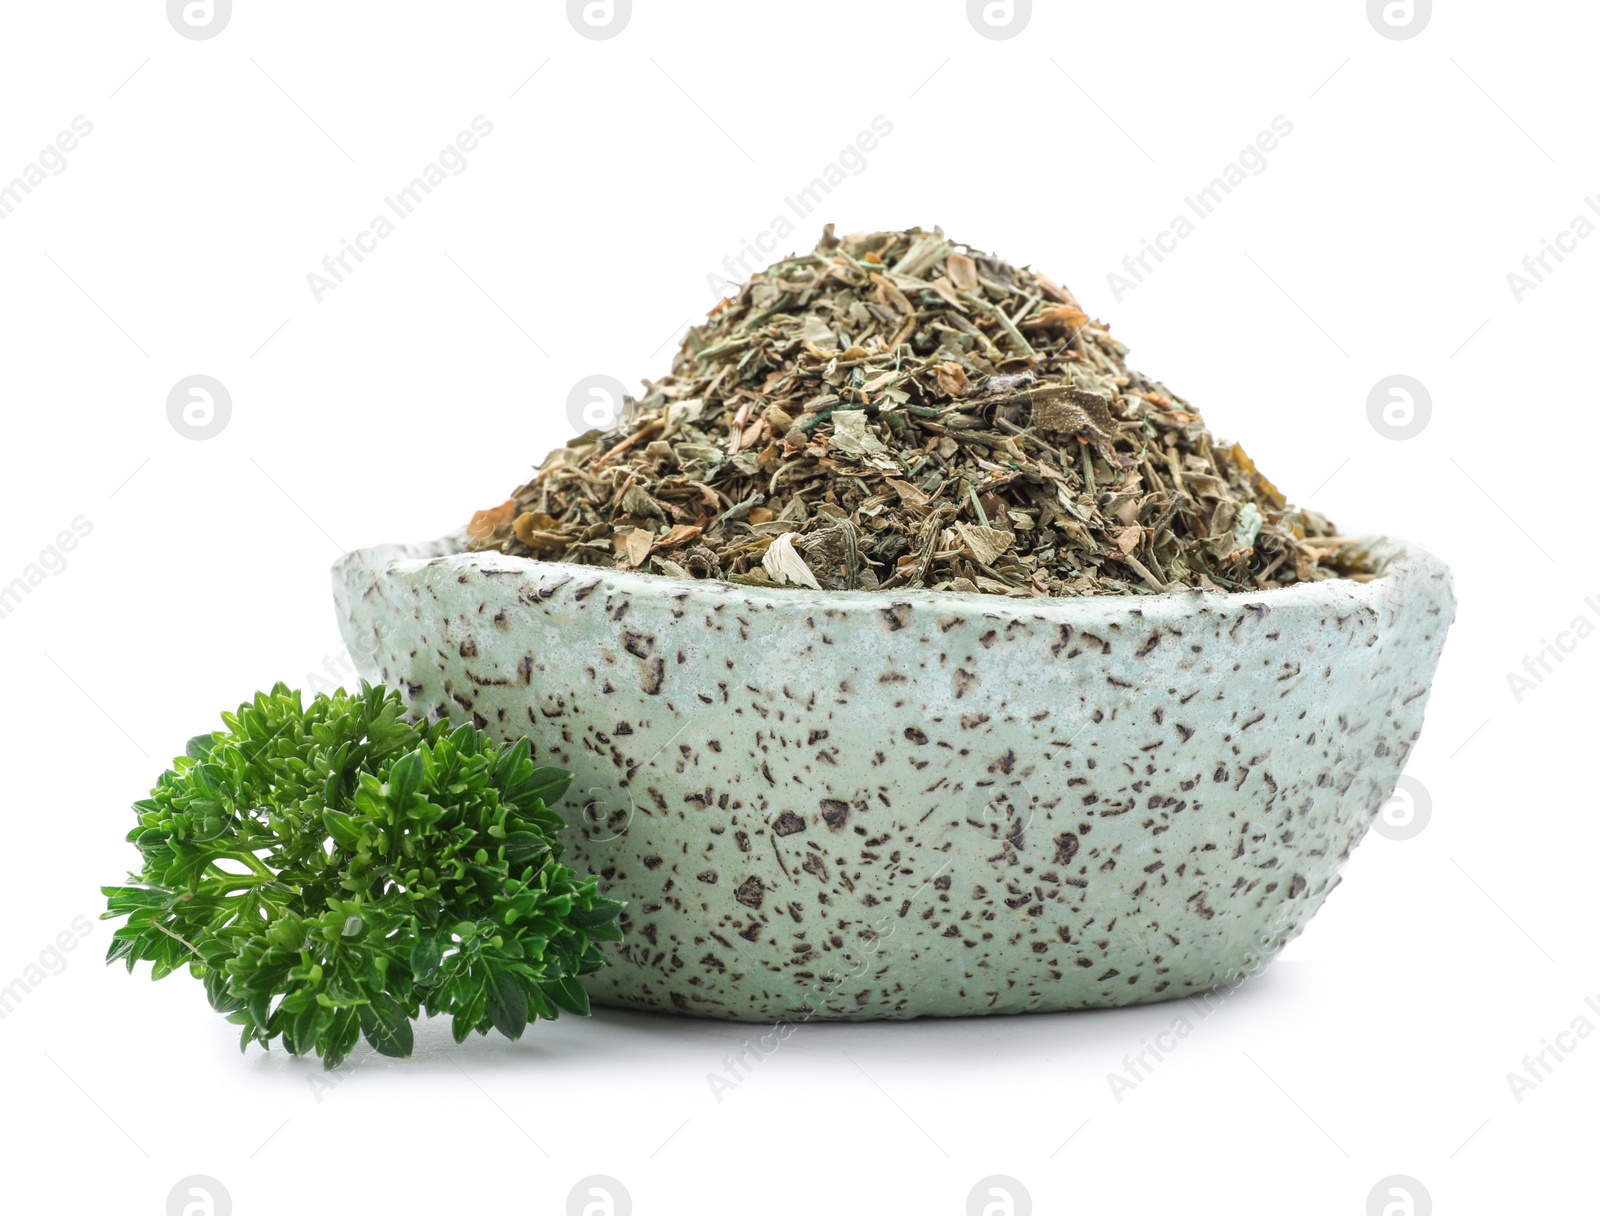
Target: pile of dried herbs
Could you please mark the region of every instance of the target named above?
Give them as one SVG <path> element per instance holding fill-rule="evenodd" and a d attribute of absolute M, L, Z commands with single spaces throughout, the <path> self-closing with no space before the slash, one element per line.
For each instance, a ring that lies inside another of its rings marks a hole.
<path fill-rule="evenodd" d="M 832 589 L 923 588 L 1031 597 L 1267 588 L 1337 576 L 1370 577 L 1360 553 L 1314 512 L 1293 509 L 1238 445 L 1215 441 L 1196 410 L 1161 384 L 1125 367 L 1125 348 L 1052 280 L 921 229 L 836 237 L 830 225 L 813 253 L 780 262 L 757 275 L 686 336 L 669 375 L 653 383 L 612 431 L 590 432 L 553 454 L 509 501 L 472 517 L 469 548 L 684 577 Z"/>

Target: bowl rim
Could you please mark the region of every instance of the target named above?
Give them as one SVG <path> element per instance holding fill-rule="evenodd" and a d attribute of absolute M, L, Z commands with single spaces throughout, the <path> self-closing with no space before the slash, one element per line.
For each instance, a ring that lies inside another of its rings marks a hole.
<path fill-rule="evenodd" d="M 352 550 L 333 564 L 336 587 L 365 578 L 411 581 L 430 572 L 475 570 L 485 575 L 533 578 L 548 588 L 552 580 L 588 579 L 604 585 L 607 591 L 646 598 L 710 604 L 738 599 L 769 609 L 793 609 L 800 612 L 878 613 L 893 606 L 969 616 L 1024 618 L 1064 623 L 1092 620 L 1189 616 L 1198 611 L 1228 612 L 1252 605 L 1323 612 L 1335 605 L 1373 608 L 1398 601 L 1408 587 L 1441 580 L 1445 597 L 1454 602 L 1449 569 L 1440 559 L 1416 544 L 1383 535 L 1355 537 L 1374 559 L 1380 573 L 1366 581 L 1340 577 L 1251 591 L 1208 592 L 1189 588 L 1166 592 L 1066 597 L 1027 597 L 922 589 L 834 591 L 794 587 L 772 588 L 714 580 L 702 580 L 510 555 L 497 550 L 463 551 L 465 532 L 459 529 L 437 539 L 413 544 L 393 543 Z"/>

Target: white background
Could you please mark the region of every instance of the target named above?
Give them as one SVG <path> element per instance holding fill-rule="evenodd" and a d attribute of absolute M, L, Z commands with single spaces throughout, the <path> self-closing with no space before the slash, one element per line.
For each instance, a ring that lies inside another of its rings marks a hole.
<path fill-rule="evenodd" d="M 1596 640 L 1587 639 L 1519 700 L 1506 677 L 1580 615 L 1600 624 L 1593 340 L 1600 240 L 1586 240 L 1519 302 L 1506 275 L 1570 225 L 1600 181 L 1592 130 L 1594 5 L 1442 3 L 1419 37 L 1380 37 L 1360 3 L 1041 2 L 1018 37 L 980 38 L 958 0 L 636 3 L 628 28 L 610 41 L 579 37 L 559 3 L 396 4 L 242 0 L 215 39 L 180 38 L 156 1 L 6 5 L 0 35 L 0 183 L 19 173 L 79 114 L 94 131 L 0 223 L 1 584 L 19 576 L 80 515 L 93 531 L 0 625 L 7 817 L 0 905 L 0 981 L 45 976 L 0 1023 L 7 1211 L 160 1213 L 180 1177 L 219 1179 L 238 1213 L 560 1212 L 579 1177 L 605 1173 L 626 1185 L 636 1212 L 961 1212 L 981 1176 L 1012 1176 L 1041 1212 L 1362 1213 L 1383 1176 L 1419 1179 L 1439 1214 L 1591 1209 L 1600 1034 L 1586 1040 L 1519 1102 L 1506 1077 L 1600 1000 L 1594 941 Z M 923 224 L 1053 275 L 1134 348 L 1133 363 L 1188 396 L 1287 492 L 1354 532 L 1389 532 L 1426 544 L 1454 566 L 1461 609 L 1409 771 L 1431 798 L 1432 820 L 1410 840 L 1368 837 L 1323 912 L 1271 970 L 1203 1021 L 1187 1006 L 957 1022 L 804 1027 L 718 1103 L 706 1079 L 756 1028 L 609 1012 L 452 1048 L 444 1026 L 420 1027 L 416 1059 L 356 1062 L 327 1090 L 316 1062 L 237 1047 L 194 981 L 105 969 L 99 889 L 130 866 L 129 809 L 187 737 L 273 679 L 301 685 L 342 655 L 325 571 L 345 548 L 435 537 L 504 496 L 569 429 L 567 390 L 593 373 L 634 384 L 666 370 L 677 331 L 714 301 L 707 279 L 880 114 L 894 130 L 780 249 L 809 248 L 827 219 L 842 231 Z M 470 160 L 320 303 L 306 279 L 479 114 L 494 124 Z M 1141 284 L 1118 300 L 1106 277 L 1281 114 L 1294 134 Z M 232 393 L 230 424 L 202 443 L 168 424 L 167 391 L 192 373 L 216 376 Z M 1368 421 L 1368 391 L 1397 372 L 1427 385 L 1433 417 L 1416 438 L 1387 439 Z M 1121 1102 L 1106 1076 L 1186 1012 L 1197 1029 Z M 82 944 L 30 974 L 58 934 L 86 915 Z"/>

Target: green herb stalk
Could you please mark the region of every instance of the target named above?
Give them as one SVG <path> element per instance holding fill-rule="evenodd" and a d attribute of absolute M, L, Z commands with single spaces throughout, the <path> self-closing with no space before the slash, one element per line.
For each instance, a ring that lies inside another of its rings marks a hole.
<path fill-rule="evenodd" d="M 596 882 L 559 863 L 561 818 L 546 805 L 561 798 L 570 778 L 557 769 L 533 767 L 527 740 L 503 749 L 471 726 L 406 722 L 399 695 L 380 687 L 317 696 L 307 707 L 298 693 L 281 684 L 222 718 L 228 730 L 198 737 L 135 808 L 140 820 L 128 837 L 144 860 L 127 885 L 105 887 L 109 918 L 128 918 L 115 934 L 107 960 L 151 961 L 157 980 L 184 965 L 203 983 L 213 1006 L 241 1027 L 241 1048 L 278 1039 L 295 1055 L 315 1051 L 330 1069 L 345 1060 L 362 1035 L 380 1054 L 404 1057 L 413 1050 L 412 1020 L 421 1014 L 450 1016 L 455 1040 L 493 1028 L 516 1040 L 531 1019 L 589 1013 L 588 1000 L 577 979 L 603 966 L 597 943 L 619 940 L 620 903 L 598 895 Z"/>

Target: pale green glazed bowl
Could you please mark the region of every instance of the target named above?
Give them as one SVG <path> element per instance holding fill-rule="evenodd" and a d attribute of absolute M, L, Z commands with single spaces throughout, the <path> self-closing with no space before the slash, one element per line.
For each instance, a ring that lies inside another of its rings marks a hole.
<path fill-rule="evenodd" d="M 627 901 L 624 942 L 588 987 L 598 1003 L 742 1020 L 899 1018 L 1103 1007 L 1170 999 L 1238 981 L 1301 929 L 1338 881 L 1336 872 L 1392 792 L 1415 738 L 1454 606 L 1448 571 L 1426 552 L 1386 540 L 1370 542 L 1383 573 L 1366 584 L 1339 579 L 1264 592 L 1042 600 L 948 593 L 769 590 L 458 551 L 460 537 L 422 546 L 383 546 L 349 555 L 333 571 L 340 625 L 363 676 L 399 688 L 417 715 L 472 722 L 505 741 L 530 735 L 537 760 L 572 770 L 566 862 L 600 876 L 605 893 Z"/>

